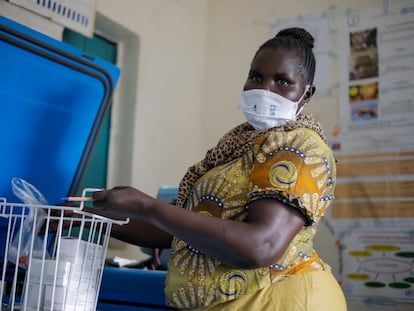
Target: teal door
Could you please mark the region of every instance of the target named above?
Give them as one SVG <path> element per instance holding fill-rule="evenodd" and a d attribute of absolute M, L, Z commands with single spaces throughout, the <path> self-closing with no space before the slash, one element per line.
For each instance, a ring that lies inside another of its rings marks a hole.
<path fill-rule="evenodd" d="M 91 156 L 77 191 L 77 195 L 81 194 L 82 189 L 87 188 L 106 188 L 107 167 L 110 132 L 111 123 L 110 122 L 111 111 L 110 110 L 105 119 L 102 127 L 93 150 L 92 151 Z M 81 50 L 86 54 L 102 59 L 114 64 L 116 63 L 117 52 L 117 48 L 116 44 L 95 34 L 93 38 L 88 38 L 65 28 L 63 35 L 63 41 Z"/>

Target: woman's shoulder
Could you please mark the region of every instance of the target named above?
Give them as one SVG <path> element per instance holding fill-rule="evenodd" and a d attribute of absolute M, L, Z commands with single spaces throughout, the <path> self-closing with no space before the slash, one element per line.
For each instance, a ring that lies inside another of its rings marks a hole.
<path fill-rule="evenodd" d="M 275 130 L 269 131 L 263 134 L 260 138 L 256 140 L 255 144 L 255 148 L 261 147 L 261 149 L 294 149 L 306 153 L 312 150 L 314 151 L 318 150 L 322 153 L 332 153 L 330 148 L 322 137 L 317 132 L 312 129 L 308 128 L 293 128 L 295 129 L 283 130 Z"/>

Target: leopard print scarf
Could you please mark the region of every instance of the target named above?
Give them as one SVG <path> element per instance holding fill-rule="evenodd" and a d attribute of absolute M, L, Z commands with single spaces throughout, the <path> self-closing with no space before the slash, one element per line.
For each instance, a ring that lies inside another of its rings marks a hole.
<path fill-rule="evenodd" d="M 219 140 L 216 146 L 208 150 L 204 159 L 190 167 L 180 182 L 176 205 L 182 206 L 194 183 L 204 174 L 209 170 L 215 167 L 229 162 L 239 157 L 248 150 L 253 143 L 268 131 L 287 131 L 299 128 L 308 128 L 317 132 L 326 143 L 327 141 L 320 123 L 313 118 L 310 114 L 302 114 L 298 116 L 296 121 L 280 127 L 262 130 L 255 130 L 250 124 L 246 122 L 232 129 Z"/>

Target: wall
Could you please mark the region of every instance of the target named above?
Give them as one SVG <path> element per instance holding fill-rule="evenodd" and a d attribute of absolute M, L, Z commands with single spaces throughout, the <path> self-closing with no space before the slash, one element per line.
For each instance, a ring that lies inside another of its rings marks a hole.
<path fill-rule="evenodd" d="M 98 29 L 121 43 L 122 54 L 118 65 L 123 69 L 113 110 L 113 124 L 108 183 L 108 187 L 123 184 L 133 185 L 155 196 L 161 185 L 176 186 L 186 168 L 199 158 L 202 147 L 199 138 L 201 129 L 200 124 L 205 52 L 205 24 L 204 2 L 194 1 L 144 1 L 97 1 L 98 14 L 97 23 Z M 144 261 L 148 256 L 135 247 L 111 238 L 108 253 L 109 257 L 116 255 Z M 114 24 L 123 31 L 113 31 Z M 124 96 L 126 91 L 130 96 Z M 120 38 L 119 33 L 124 33 Z"/>
<path fill-rule="evenodd" d="M 200 157 L 202 146 L 199 139 L 201 131 L 201 110 L 204 70 L 206 21 L 204 1 L 167 1 L 159 0 L 147 1 L 141 0 L 105 1 L 97 1 L 98 12 L 120 24 L 139 36 L 139 50 L 137 66 L 138 75 L 136 85 L 134 120 L 134 127 L 125 135 L 130 135 L 134 144 L 132 150 L 133 158 L 131 179 L 129 183 L 155 195 L 161 185 L 176 185 L 186 168 Z M 111 182 L 116 185 L 117 180 Z"/>

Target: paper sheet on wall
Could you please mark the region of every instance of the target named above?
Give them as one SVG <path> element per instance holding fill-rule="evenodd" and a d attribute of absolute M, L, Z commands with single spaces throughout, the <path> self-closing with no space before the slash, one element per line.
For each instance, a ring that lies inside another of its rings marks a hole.
<path fill-rule="evenodd" d="M 360 223 L 361 227 L 355 228 L 349 235 L 344 235 L 341 241 L 342 285 L 345 295 L 349 298 L 371 300 L 380 299 L 382 303 L 394 301 L 413 302 L 414 294 L 413 257 L 414 259 L 414 239 L 412 226 L 402 226 L 398 220 L 394 220 L 395 228 L 390 228 L 390 221 L 383 223 L 379 222 L 374 226 L 370 226 Z"/>
<path fill-rule="evenodd" d="M 414 126 L 414 82 L 412 78 L 414 74 L 414 13 L 409 7 L 385 16 L 351 15 L 345 17 L 340 50 L 341 88 L 340 108 L 341 136 L 336 147 L 338 152 L 347 154 L 374 153 L 410 151 L 414 151 L 414 139 L 412 133 Z"/>
<path fill-rule="evenodd" d="M 365 299 L 388 299 L 394 301 L 414 302 L 414 107 L 414 2 L 391 9 L 386 15 L 373 11 L 351 13 L 344 17 L 340 35 L 342 45 L 339 49 L 340 53 L 340 125 L 336 131 L 333 144 L 337 159 L 337 178 L 336 198 L 330 211 L 330 217 L 341 248 L 340 262 L 343 289 L 348 297 Z"/>

